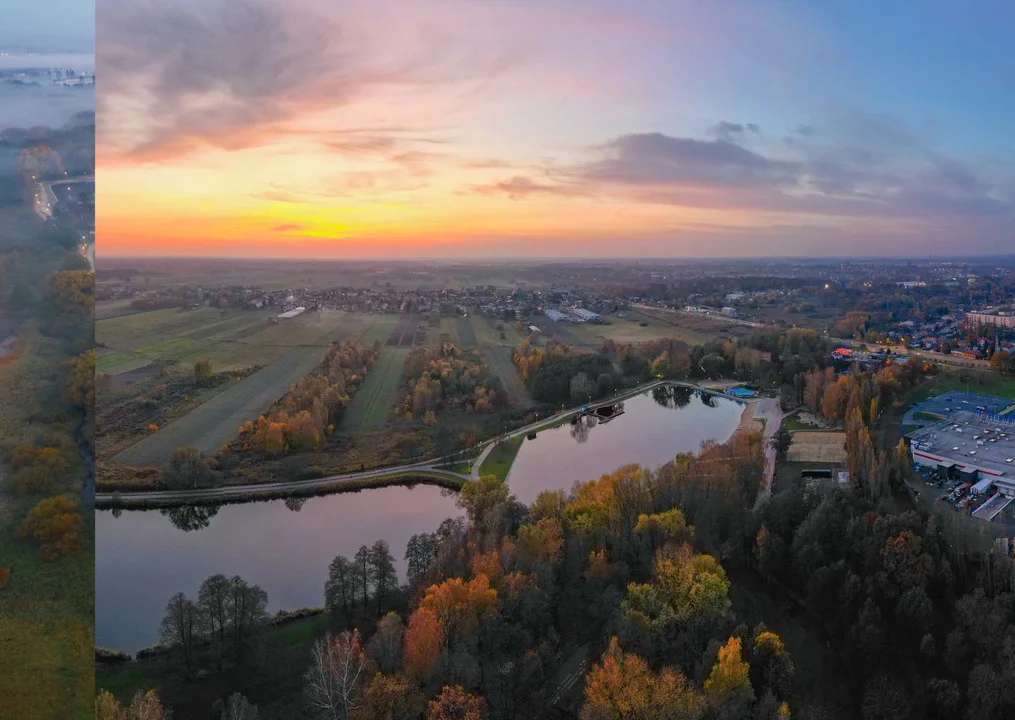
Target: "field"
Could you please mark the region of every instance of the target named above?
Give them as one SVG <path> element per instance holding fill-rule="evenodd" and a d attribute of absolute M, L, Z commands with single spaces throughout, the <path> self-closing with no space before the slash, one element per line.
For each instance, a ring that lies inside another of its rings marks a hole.
<path fill-rule="evenodd" d="M 97 372 L 115 375 L 133 370 L 152 362 L 171 364 L 191 364 L 199 359 L 209 358 L 216 370 L 233 369 L 270 364 L 295 346 L 325 347 L 334 339 L 360 338 L 379 316 L 339 312 L 307 313 L 290 319 L 275 321 L 273 311 L 223 311 L 210 308 L 202 309 L 183 311 L 176 309 L 159 310 L 105 319 L 96 322 L 96 338 L 101 347 L 97 355 Z"/>
<path fill-rule="evenodd" d="M 0 591 L 0 717 L 30 720 L 75 720 L 93 717 L 93 669 L 94 559 L 92 547 L 79 554 L 50 563 L 41 562 L 37 548 L 15 538 L 22 519 L 39 498 L 10 497 L 0 487 L 0 565 L 12 571 L 8 582 Z M 35 335 L 33 328 L 26 329 L 31 339 L 19 359 L 0 367 L 0 437 L 5 445 L 32 438 L 46 425 L 33 423 L 32 417 L 54 410 L 45 398 L 58 397 L 64 370 L 53 358 L 57 350 L 51 341 Z M 93 512 L 84 512 L 86 538 L 93 538 Z"/>
<path fill-rule="evenodd" d="M 95 309 L 95 320 L 103 320 L 136 313 L 139 312 L 130 306 L 134 300 L 133 298 L 120 299 L 96 302 Z"/>
<path fill-rule="evenodd" d="M 511 360 L 513 348 L 522 339 L 512 326 L 476 316 L 442 318 L 432 327 L 417 314 L 374 314 L 332 311 L 306 313 L 290 320 L 274 321 L 274 313 L 203 308 L 194 310 L 167 309 L 109 318 L 98 323 L 98 337 L 103 346 L 97 355 L 97 373 L 106 377 L 98 395 L 100 456 L 119 466 L 156 466 L 165 463 L 176 448 L 189 445 L 210 453 L 235 438 L 239 426 L 263 413 L 293 383 L 314 369 L 323 357 L 330 342 L 357 339 L 366 344 L 381 343 L 381 357 L 353 399 L 340 425 L 344 437 L 377 432 L 386 427 L 400 388 L 404 360 L 410 348 L 421 343 L 437 344 L 442 336 L 465 348 L 479 348 L 490 367 L 501 379 L 514 407 L 528 406 L 528 395 Z M 217 382 L 199 387 L 191 381 L 193 361 L 210 358 Z"/>
<path fill-rule="evenodd" d="M 115 463 L 133 465 L 159 465 L 179 446 L 191 445 L 208 452 L 235 438 L 239 426 L 263 413 L 289 386 L 317 367 L 331 342 L 357 339 L 365 343 L 385 342 L 399 323 L 399 316 L 341 312 L 306 313 L 295 318 L 273 322 L 274 313 L 227 311 L 204 308 L 190 311 L 161 310 L 114 318 L 98 323 L 100 341 L 107 346 L 97 356 L 97 374 L 110 375 L 110 383 L 100 389 L 97 405 L 100 422 L 98 445 L 103 457 L 115 452 Z M 184 379 L 192 377 L 192 363 L 201 358 L 209 358 L 219 381 L 211 387 L 191 385 L 188 390 Z M 155 434 L 146 430 L 151 423 L 160 426 Z"/>
<path fill-rule="evenodd" d="M 144 466 L 163 464 L 176 448 L 190 445 L 206 452 L 215 450 L 236 437 L 239 428 L 245 421 L 254 419 L 283 394 L 288 387 L 313 370 L 324 357 L 325 349 L 318 346 L 292 348 L 274 362 L 218 394 L 183 417 L 174 421 L 115 456 L 114 461 L 121 464 Z"/>
<path fill-rule="evenodd" d="M 846 463 L 846 454 L 844 445 L 845 439 L 845 433 L 837 432 L 811 432 L 802 431 L 793 433 L 793 442 L 787 453 L 787 459 L 792 462 L 832 463 L 837 464 Z"/>
<path fill-rule="evenodd" d="M 1015 399 L 1015 376 L 1007 376 L 985 370 L 980 371 L 972 370 L 946 370 L 933 380 L 933 394 L 940 394 L 950 390 L 997 396 Z"/>
<path fill-rule="evenodd" d="M 342 419 L 341 427 L 343 431 L 354 433 L 377 430 L 384 426 L 392 407 L 396 401 L 408 348 L 386 346 L 382 349 L 380 357 L 353 398 Z"/>

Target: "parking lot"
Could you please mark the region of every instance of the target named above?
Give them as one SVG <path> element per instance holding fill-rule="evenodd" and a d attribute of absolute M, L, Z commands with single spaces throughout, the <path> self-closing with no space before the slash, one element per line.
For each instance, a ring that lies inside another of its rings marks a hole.
<path fill-rule="evenodd" d="M 979 409 L 991 414 L 997 414 L 1013 404 L 1010 399 L 973 393 L 967 393 L 953 390 L 927 399 L 913 407 L 912 413 L 925 413 L 942 417 L 947 417 L 958 411 L 970 411 L 974 412 Z"/>

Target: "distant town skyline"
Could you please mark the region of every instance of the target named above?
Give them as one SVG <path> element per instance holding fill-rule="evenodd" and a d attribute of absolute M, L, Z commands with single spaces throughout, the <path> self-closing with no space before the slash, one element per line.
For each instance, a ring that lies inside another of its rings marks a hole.
<path fill-rule="evenodd" d="M 93 0 L 47 0 L 43 2 L 32 3 L 25 0 L 0 0 L 0 15 L 3 19 L 0 29 L 0 52 L 67 53 L 90 53 L 94 51 L 96 5 Z"/>
<path fill-rule="evenodd" d="M 964 9 L 944 0 L 911 3 L 649 0 L 616 3 L 605 0 L 348 0 L 186 0 L 173 4 L 139 0 L 103 0 L 98 7 L 98 254 L 110 256 L 321 257 L 339 258 L 873 256 L 925 257 L 1006 253 L 1015 248 L 1015 52 L 1015 5 L 998 0 L 981 0 Z"/>

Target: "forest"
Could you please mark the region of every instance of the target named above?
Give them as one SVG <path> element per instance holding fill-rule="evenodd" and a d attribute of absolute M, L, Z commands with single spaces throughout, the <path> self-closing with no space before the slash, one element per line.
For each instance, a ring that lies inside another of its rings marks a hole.
<path fill-rule="evenodd" d="M 38 180 L 57 179 L 66 171 L 91 174 L 94 161 L 94 114 L 81 114 L 63 128 L 4 129 L 0 134 L 0 387 L 0 578 L 0 680 L 1 714 L 27 719 L 47 717 L 85 718 L 92 717 L 93 669 L 91 654 L 94 596 L 92 485 L 94 352 L 93 347 L 94 280 L 87 261 L 77 251 L 83 228 L 58 205 L 52 217 L 44 221 L 31 207 Z"/>
<path fill-rule="evenodd" d="M 395 412 L 410 422 L 421 419 L 429 426 L 436 425 L 438 415 L 458 408 L 466 412 L 489 413 L 506 406 L 507 400 L 500 378 L 490 373 L 478 350 L 462 350 L 450 342 L 433 346 L 412 348 L 406 356 L 404 364 L 402 397 Z"/>
<path fill-rule="evenodd" d="M 337 556 L 327 570 L 322 621 L 289 658 L 284 682 L 247 681 L 283 671 L 264 658 L 276 651 L 227 651 L 215 633 L 229 634 L 199 597 L 191 619 L 191 655 L 177 634 L 164 634 L 166 664 L 135 697 L 99 696 L 111 719 L 196 705 L 179 694 L 195 674 L 225 664 L 242 668 L 214 702 L 213 717 L 470 720 L 540 717 L 591 720 L 853 718 L 865 720 L 994 719 L 1015 714 L 1015 571 L 1008 555 L 994 552 L 992 539 L 964 518 L 917 503 L 906 488 L 912 470 L 904 445 L 879 447 L 883 414 L 925 383 L 934 368 L 916 363 L 835 374 L 825 341 L 815 331 L 797 329 L 695 348 L 668 340 L 639 346 L 608 345 L 601 355 L 627 379 L 643 374 L 741 376 L 782 391 L 784 400 L 823 412 L 844 425 L 850 482 L 784 479 L 767 501 L 759 501 L 766 450 L 758 434 L 739 432 L 724 444 L 709 443 L 656 469 L 627 466 L 562 491 L 543 491 L 529 507 L 516 501 L 507 485 L 490 475 L 466 482 L 456 500 L 465 517 L 447 519 L 435 532 L 413 536 L 405 550 L 406 578 L 397 578 L 393 553 L 383 541 L 361 547 L 353 557 Z M 549 366 L 580 372 L 568 348 L 521 344 L 515 358 L 533 380 Z M 271 620 L 262 612 L 244 641 L 276 649 Z"/>

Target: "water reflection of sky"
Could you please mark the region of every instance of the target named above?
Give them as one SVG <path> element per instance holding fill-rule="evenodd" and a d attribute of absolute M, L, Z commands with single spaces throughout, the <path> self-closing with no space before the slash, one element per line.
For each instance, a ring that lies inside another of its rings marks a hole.
<path fill-rule="evenodd" d="M 635 463 L 655 467 L 671 460 L 680 452 L 696 452 L 702 441 L 711 439 L 722 442 L 729 438 L 739 423 L 744 406 L 732 400 L 680 386 L 667 386 L 623 402 L 625 413 L 604 423 L 586 419 L 577 426 L 567 425 L 538 433 L 535 440 L 524 440 L 508 477 L 508 483 L 517 497 L 524 502 L 531 502 L 542 489 L 569 489 L 575 481 L 594 479 L 624 464 Z"/>
<path fill-rule="evenodd" d="M 353 555 L 359 546 L 383 539 L 389 543 L 400 579 L 404 580 L 404 551 L 411 534 L 435 531 L 443 519 L 461 515 L 453 497 L 429 485 L 412 488 L 394 487 L 308 499 L 295 513 L 283 500 L 222 506 L 208 519 L 205 529 L 184 532 L 176 528 L 167 516 L 157 511 L 123 512 L 118 518 L 108 511 L 96 513 L 96 640 L 99 645 L 133 651 L 156 642 L 159 623 L 169 597 L 181 591 L 194 598 L 202 580 L 213 574 L 239 575 L 250 582 L 259 584 L 268 592 L 271 610 L 321 605 L 329 563 L 337 554 Z M 199 513 L 190 513 L 189 520 L 197 526 Z"/>

